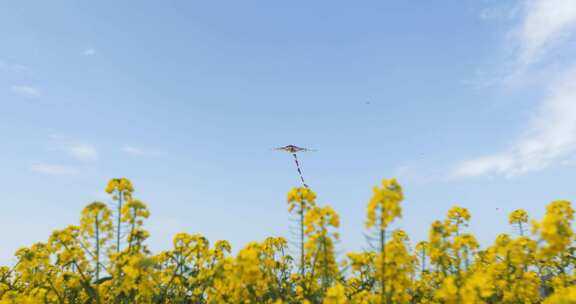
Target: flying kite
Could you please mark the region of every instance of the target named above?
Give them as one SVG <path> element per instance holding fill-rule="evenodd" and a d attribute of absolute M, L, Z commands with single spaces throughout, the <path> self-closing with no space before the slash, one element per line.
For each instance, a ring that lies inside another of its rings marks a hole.
<path fill-rule="evenodd" d="M 275 150 L 280 151 L 284 151 L 292 154 L 301 180 L 304 187 L 309 188 L 304 179 L 297 156 L 297 153 L 314 151 L 316 151 L 311 149 L 299 147 L 294 145 L 287 145 L 287 146 L 275 148 Z"/>

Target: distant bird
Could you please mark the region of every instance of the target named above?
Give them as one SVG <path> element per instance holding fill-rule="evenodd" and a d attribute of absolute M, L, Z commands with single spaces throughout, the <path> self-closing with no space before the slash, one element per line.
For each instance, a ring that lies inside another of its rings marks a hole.
<path fill-rule="evenodd" d="M 292 154 L 297 168 L 297 170 L 301 180 L 304 187 L 308 188 L 308 186 L 305 181 L 300 166 L 297 156 L 297 153 L 304 152 L 309 152 L 314 151 L 316 150 L 305 148 L 300 147 L 293 145 L 288 145 L 282 147 L 274 148 L 276 149 L 274 150 L 287 152 Z"/>

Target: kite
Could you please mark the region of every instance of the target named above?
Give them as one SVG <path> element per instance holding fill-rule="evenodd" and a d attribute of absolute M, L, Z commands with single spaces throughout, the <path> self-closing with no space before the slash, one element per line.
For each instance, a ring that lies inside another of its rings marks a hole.
<path fill-rule="evenodd" d="M 302 183 L 305 188 L 309 188 L 304 179 L 297 156 L 297 153 L 315 151 L 315 150 L 299 147 L 298 147 L 294 145 L 287 145 L 287 146 L 275 148 L 275 150 L 282 151 L 284 151 L 292 154 Z"/>

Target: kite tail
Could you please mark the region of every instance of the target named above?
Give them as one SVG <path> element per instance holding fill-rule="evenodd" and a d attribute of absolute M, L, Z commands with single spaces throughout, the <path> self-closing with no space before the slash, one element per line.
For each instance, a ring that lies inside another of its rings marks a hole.
<path fill-rule="evenodd" d="M 300 166 L 298 161 L 297 156 L 294 152 L 292 155 L 293 155 L 297 169 L 303 185 L 304 185 L 305 188 L 309 188 L 304 179 Z"/>

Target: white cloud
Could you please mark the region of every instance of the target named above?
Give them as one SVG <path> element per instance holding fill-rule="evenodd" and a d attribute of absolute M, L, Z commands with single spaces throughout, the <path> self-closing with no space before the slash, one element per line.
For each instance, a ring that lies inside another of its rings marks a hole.
<path fill-rule="evenodd" d="M 31 171 L 43 174 L 56 176 L 73 175 L 78 174 L 78 170 L 72 167 L 55 164 L 39 163 L 35 163 L 30 166 Z"/>
<path fill-rule="evenodd" d="M 66 140 L 68 137 L 62 134 L 58 133 L 52 133 L 48 135 L 49 139 L 54 140 Z"/>
<path fill-rule="evenodd" d="M 41 91 L 37 88 L 32 86 L 26 85 L 13 85 L 11 88 L 12 91 L 17 94 L 24 97 L 29 98 L 37 98 L 41 96 Z"/>
<path fill-rule="evenodd" d="M 562 62 L 562 68 L 552 69 L 554 76 L 537 84 L 548 90 L 527 126 L 527 131 L 512 142 L 505 151 L 483 156 L 462 162 L 451 172 L 455 176 L 477 176 L 487 174 L 513 176 L 543 169 L 553 166 L 567 164 L 566 160 L 576 153 L 576 60 Z M 523 9 L 520 21 L 514 31 L 514 37 L 519 46 L 516 53 L 519 61 L 519 68 L 514 76 L 526 79 L 542 68 L 542 64 L 558 57 L 558 51 L 569 52 L 572 48 L 565 43 L 570 36 L 576 33 L 576 0 L 522 0 L 521 4 Z"/>
<path fill-rule="evenodd" d="M 96 55 L 97 51 L 93 48 L 89 48 L 85 50 L 84 50 L 83 54 L 86 56 L 92 56 Z"/>
<path fill-rule="evenodd" d="M 69 144 L 62 147 L 62 150 L 74 158 L 80 161 L 91 162 L 99 160 L 99 155 L 94 145 L 90 144 Z"/>
<path fill-rule="evenodd" d="M 522 7 L 521 22 L 514 32 L 514 38 L 519 42 L 519 50 L 518 52 L 520 63 L 524 65 L 532 64 L 541 60 L 552 48 L 557 47 L 559 43 L 568 38 L 569 38 L 576 26 L 576 1 L 572 0 L 524 0 L 520 2 Z"/>
<path fill-rule="evenodd" d="M 132 146 L 128 145 L 124 145 L 121 149 L 121 151 L 129 154 L 138 155 L 145 155 L 146 153 L 142 149 Z"/>
<path fill-rule="evenodd" d="M 70 157 L 77 161 L 86 162 L 94 162 L 99 159 L 99 155 L 94 145 L 90 144 L 63 142 L 68 139 L 66 136 L 58 134 L 53 134 L 48 137 L 53 141 L 56 141 L 56 145 L 49 148 L 49 150 L 56 151 L 66 154 Z M 56 164 L 48 162 L 35 162 L 28 167 L 31 171 L 44 174 L 57 176 L 60 175 L 77 175 L 81 173 L 81 169 L 86 169 L 75 166 L 71 166 Z"/>
<path fill-rule="evenodd" d="M 7 63 L 2 61 L 0 61 L 0 71 L 4 71 L 18 73 L 30 73 L 31 71 L 32 70 L 28 67 L 20 64 Z"/>
<path fill-rule="evenodd" d="M 159 152 L 150 150 L 146 149 L 143 149 L 143 148 L 130 145 L 126 145 L 122 146 L 121 151 L 125 153 L 137 156 L 148 156 L 157 155 L 158 153 Z"/>
<path fill-rule="evenodd" d="M 491 172 L 499 174 L 510 175 L 506 173 L 511 169 L 512 165 L 512 157 L 505 155 L 494 155 L 490 156 L 486 156 L 475 159 L 462 162 L 457 166 L 453 173 L 454 176 L 459 176 L 466 177 L 482 175 Z"/>
<path fill-rule="evenodd" d="M 69 138 L 69 136 L 59 133 L 53 132 L 48 136 L 51 142 L 51 146 L 49 149 L 53 151 L 59 151 L 64 153 L 78 161 L 87 162 L 94 162 L 99 160 L 100 156 L 98 151 L 95 145 L 87 143 L 80 143 Z"/>

